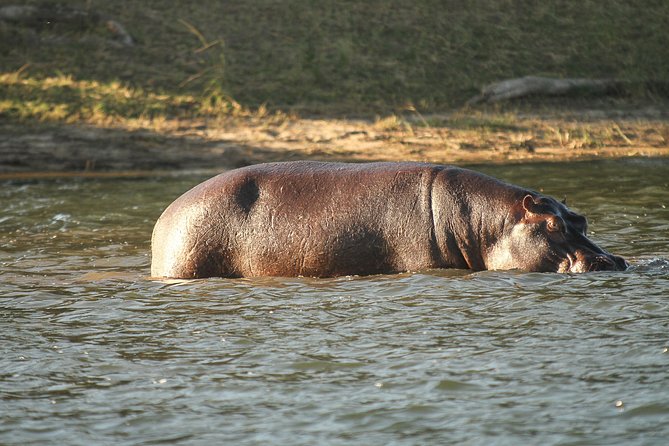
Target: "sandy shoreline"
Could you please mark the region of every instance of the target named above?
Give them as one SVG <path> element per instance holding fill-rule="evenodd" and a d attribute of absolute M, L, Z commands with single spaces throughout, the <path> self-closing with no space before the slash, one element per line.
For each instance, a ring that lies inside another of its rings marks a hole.
<path fill-rule="evenodd" d="M 589 123 L 561 118 L 557 120 L 543 119 L 522 120 L 506 127 L 499 128 L 474 125 L 463 129 L 453 125 L 437 126 L 408 126 L 404 124 L 338 119 L 304 119 L 292 118 L 277 122 L 233 119 L 217 122 L 170 122 L 152 129 L 102 128 L 84 125 L 23 125 L 12 123 L 0 123 L 0 178 L 32 177 L 149 175 L 153 173 L 198 170 L 218 171 L 262 162 L 304 159 L 359 162 L 389 160 L 409 160 L 451 164 L 507 163 L 551 161 L 572 161 L 611 158 L 669 156 L 669 133 L 666 120 L 631 119 L 601 120 Z"/>

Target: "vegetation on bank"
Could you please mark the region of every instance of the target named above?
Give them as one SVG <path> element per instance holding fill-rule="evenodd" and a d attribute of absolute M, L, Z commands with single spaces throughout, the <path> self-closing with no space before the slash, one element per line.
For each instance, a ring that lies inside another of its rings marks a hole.
<path fill-rule="evenodd" d="M 256 0 L 239 2 L 164 0 L 102 2 L 98 0 L 72 0 L 59 2 L 67 7 L 112 17 L 133 37 L 134 45 L 122 45 L 99 23 L 48 21 L 25 23 L 5 19 L 0 22 L 0 118 L 103 124 L 251 114 L 268 109 L 318 114 L 361 115 L 426 114 L 458 108 L 490 82 L 527 75 L 619 79 L 628 83 L 625 100 L 664 101 L 667 92 L 663 90 L 669 69 L 668 2 L 582 1 L 577 2 L 553 0 L 529 4 L 520 0 L 434 1 L 371 0 L 367 1 Z M 53 3 L 40 0 L 16 2 L 5 0 L 2 5 L 44 5 Z"/>

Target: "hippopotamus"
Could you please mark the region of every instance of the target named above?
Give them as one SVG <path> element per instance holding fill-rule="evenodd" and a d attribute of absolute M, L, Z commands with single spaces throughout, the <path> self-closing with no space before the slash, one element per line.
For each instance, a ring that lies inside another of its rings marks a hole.
<path fill-rule="evenodd" d="M 572 273 L 624 270 L 629 266 L 624 259 L 606 252 L 588 238 L 586 218 L 568 209 L 565 204 L 531 190 L 509 184 L 475 171 L 456 167 L 414 162 L 337 163 L 298 161 L 253 165 L 225 172 L 198 185 L 167 206 L 153 229 L 151 274 L 155 278 L 178 278 L 288 276 L 328 277 L 354 275 L 386 274 L 444 268 Z"/>

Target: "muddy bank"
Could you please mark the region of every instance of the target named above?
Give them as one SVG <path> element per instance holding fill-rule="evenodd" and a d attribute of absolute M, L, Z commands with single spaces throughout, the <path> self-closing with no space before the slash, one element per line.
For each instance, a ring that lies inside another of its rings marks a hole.
<path fill-rule="evenodd" d="M 305 159 L 349 161 L 408 160 L 458 164 L 582 160 L 607 157 L 654 156 L 669 156 L 669 125 L 666 116 L 656 116 L 594 119 L 590 115 L 535 118 L 475 116 L 416 118 L 412 121 L 393 117 L 380 120 L 307 119 L 287 118 L 277 122 L 259 119 L 233 119 L 214 122 L 165 122 L 150 129 L 104 128 L 82 125 L 59 125 L 0 123 L 0 177 L 25 176 L 40 172 L 54 174 L 76 173 L 97 174 L 137 171 L 160 171 L 201 169 L 222 170 L 260 162 Z"/>

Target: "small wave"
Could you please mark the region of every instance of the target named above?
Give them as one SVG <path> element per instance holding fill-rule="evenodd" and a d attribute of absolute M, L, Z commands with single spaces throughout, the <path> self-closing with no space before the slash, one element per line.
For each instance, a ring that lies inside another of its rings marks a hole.
<path fill-rule="evenodd" d="M 663 258 L 651 258 L 649 259 L 642 259 L 632 265 L 629 269 L 629 271 L 640 272 L 669 272 L 669 259 Z"/>
<path fill-rule="evenodd" d="M 651 403 L 639 406 L 626 411 L 625 415 L 629 417 L 636 416 L 665 416 L 669 414 L 669 405 L 662 403 Z"/>
<path fill-rule="evenodd" d="M 72 218 L 70 214 L 62 213 L 58 213 L 53 216 L 52 219 L 53 222 L 68 222 L 72 221 Z"/>

